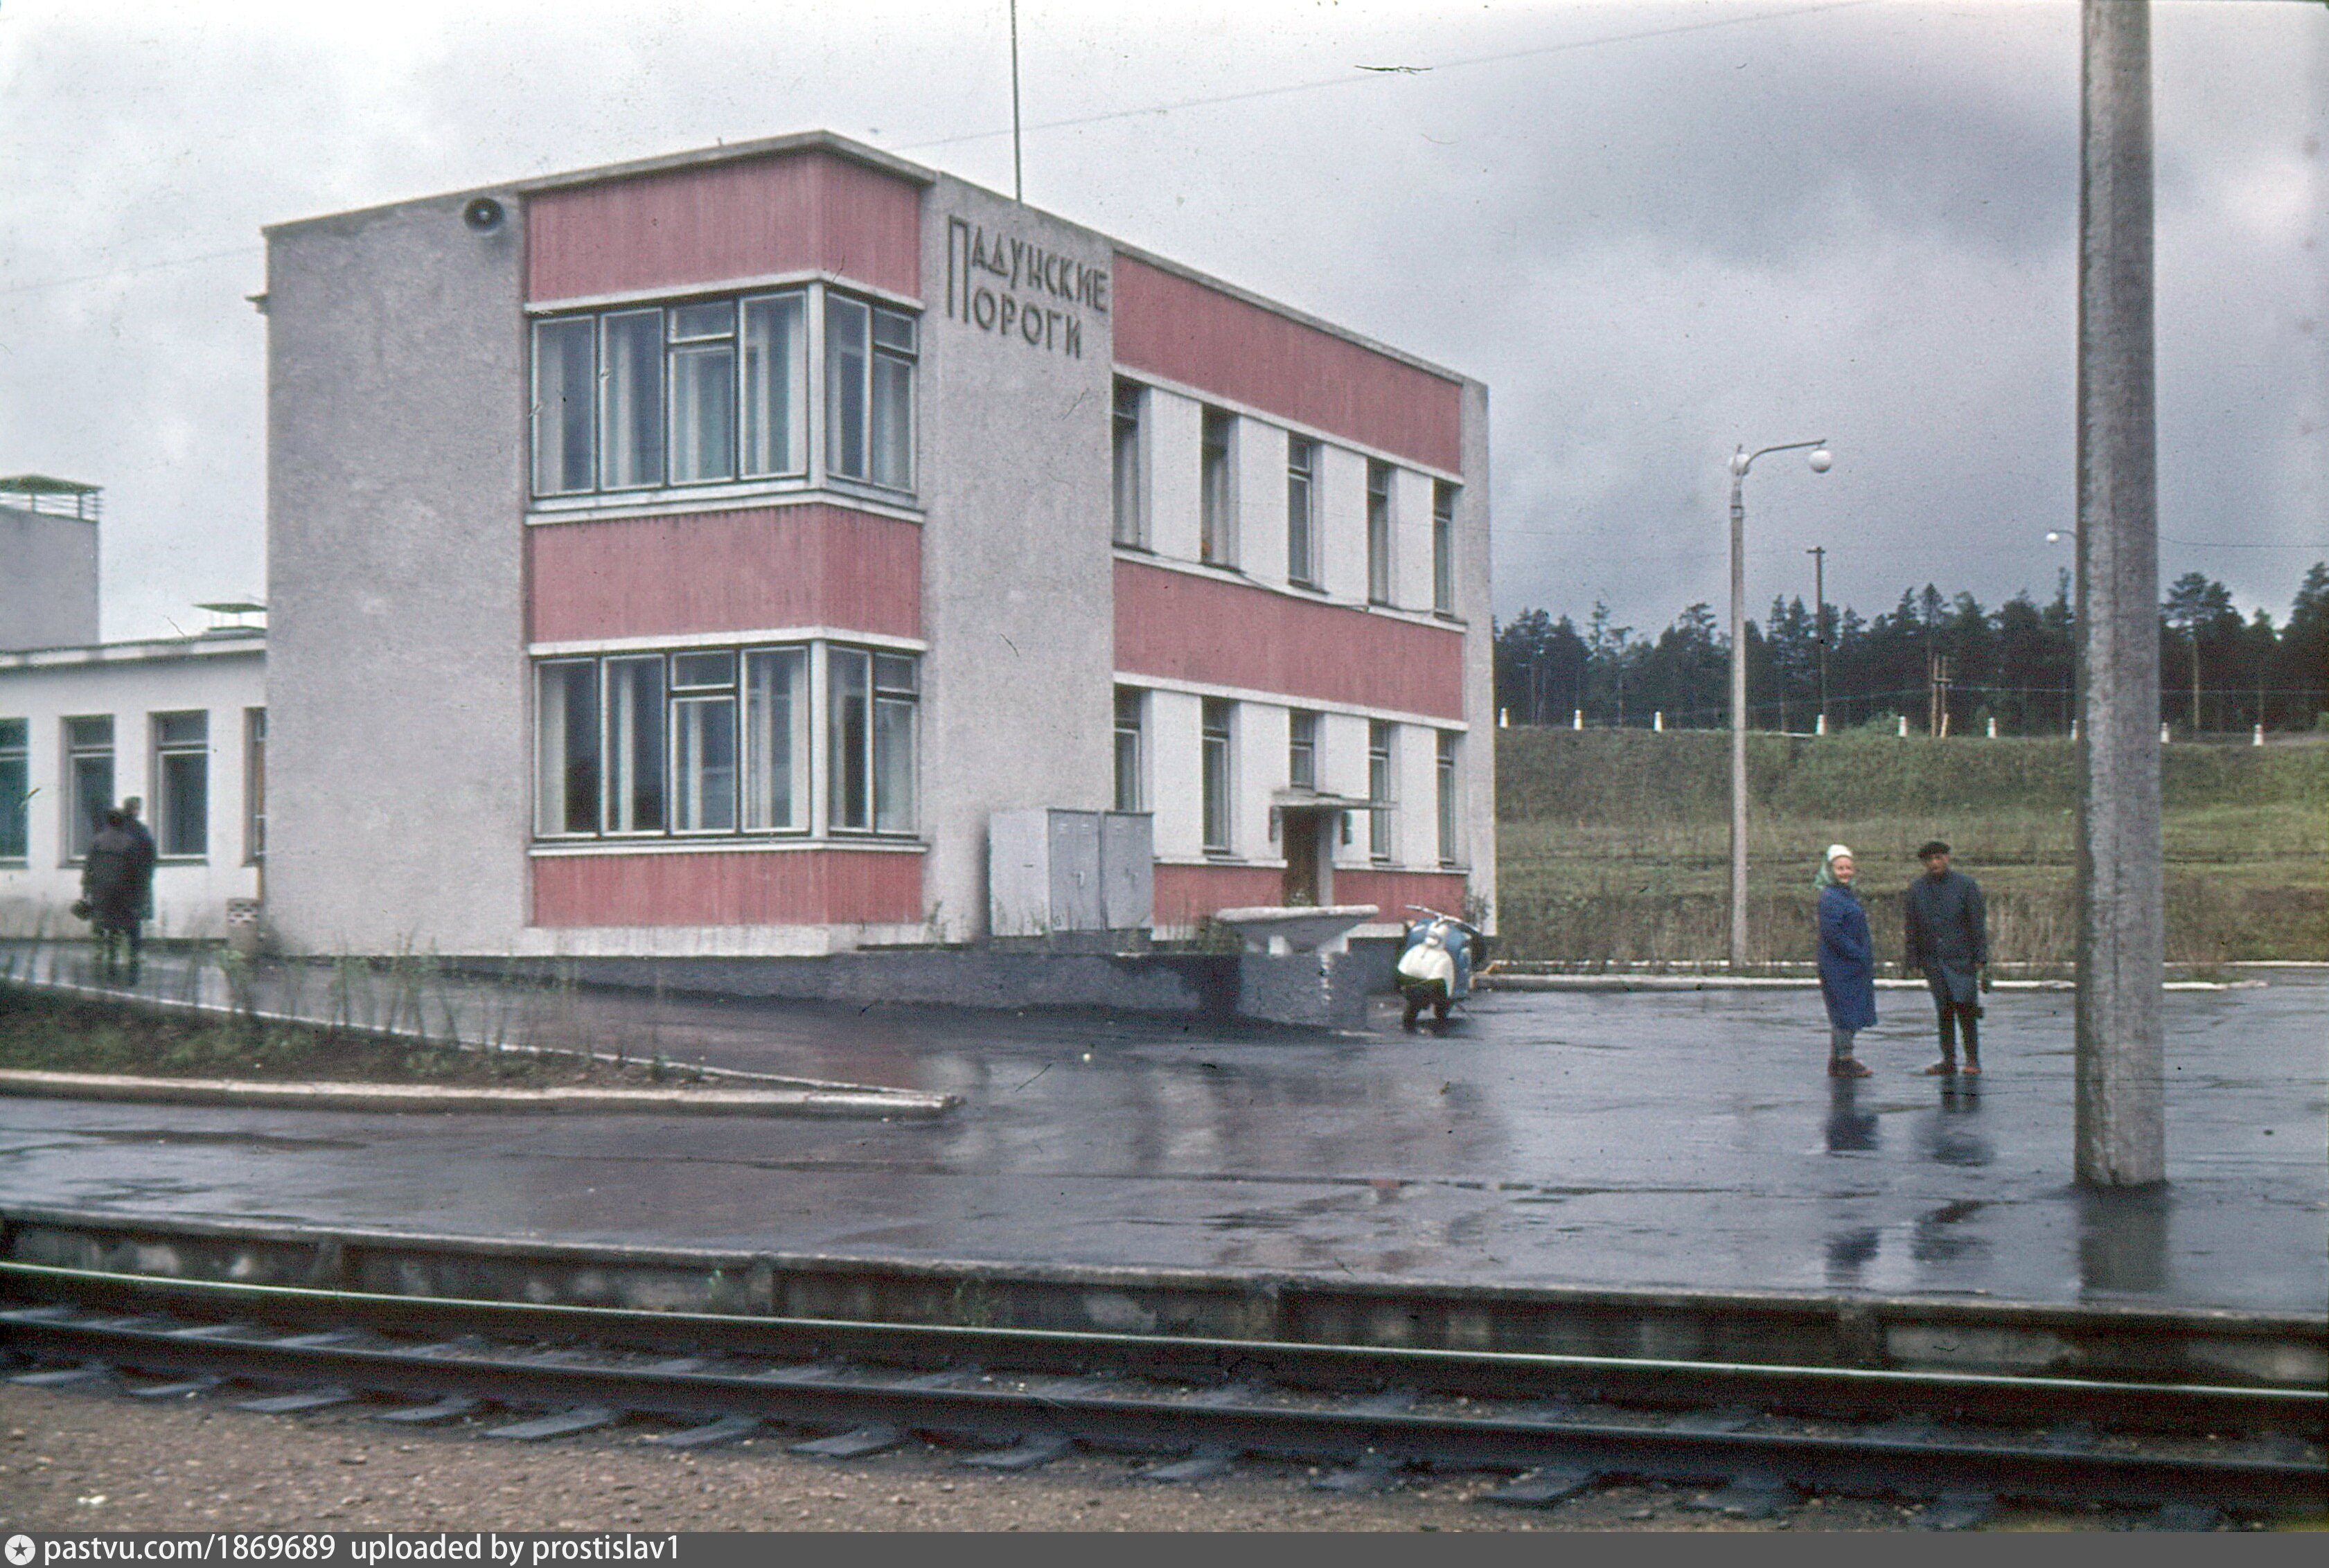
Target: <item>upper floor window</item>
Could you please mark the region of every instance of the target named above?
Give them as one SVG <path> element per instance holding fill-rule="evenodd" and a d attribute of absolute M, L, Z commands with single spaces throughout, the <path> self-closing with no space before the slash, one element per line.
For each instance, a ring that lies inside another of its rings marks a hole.
<path fill-rule="evenodd" d="M 1368 465 L 1366 512 L 1367 596 L 1370 603 L 1387 605 L 1391 602 L 1393 590 L 1392 562 L 1391 465 L 1372 459 Z"/>
<path fill-rule="evenodd" d="M 560 496 L 801 476 L 808 472 L 811 395 L 808 348 L 809 291 L 797 289 L 763 295 L 608 310 L 542 319 L 533 325 L 533 464 L 535 495 Z M 915 323 L 910 315 L 826 292 L 828 466 L 834 474 L 897 489 L 910 489 Z"/>
<path fill-rule="evenodd" d="M 1441 615 L 1454 615 L 1456 607 L 1455 507 L 1457 486 L 1444 481 L 1435 482 L 1432 537 L 1433 553 L 1433 608 Z"/>
<path fill-rule="evenodd" d="M 1289 716 L 1288 782 L 1291 788 L 1314 790 L 1317 788 L 1316 756 L 1318 716 L 1315 712 L 1291 710 Z"/>
<path fill-rule="evenodd" d="M 114 806 L 114 720 L 111 715 L 67 718 L 62 722 L 66 747 L 65 810 L 65 844 L 69 860 L 82 860 L 105 813 Z"/>
<path fill-rule="evenodd" d="M 827 467 L 832 474 L 900 491 L 912 489 L 913 386 L 917 351 L 916 322 L 910 315 L 828 293 L 825 311 Z"/>
<path fill-rule="evenodd" d="M 29 721 L 24 718 L 0 718 L 0 860 L 23 860 L 29 854 L 29 769 L 28 741 Z"/>
<path fill-rule="evenodd" d="M 1114 385 L 1112 445 L 1113 543 L 1137 548 L 1146 544 L 1142 490 L 1141 444 L 1145 389 L 1137 382 L 1118 379 Z"/>
<path fill-rule="evenodd" d="M 1200 491 L 1201 524 L 1200 559 L 1212 565 L 1231 566 L 1235 564 L 1234 492 L 1231 465 L 1231 433 L 1235 418 L 1223 410 L 1204 408 L 1202 419 Z"/>
<path fill-rule="evenodd" d="M 1114 730 L 1115 756 L 1114 803 L 1117 812 L 1137 812 L 1143 809 L 1144 693 L 1136 688 L 1116 688 Z"/>
<path fill-rule="evenodd" d="M 207 854 L 208 714 L 201 710 L 152 715 L 153 765 L 157 809 L 156 824 L 158 853 L 165 857 L 195 859 Z"/>
<path fill-rule="evenodd" d="M 1287 463 L 1287 577 L 1292 582 L 1306 586 L 1316 586 L 1315 480 L 1317 465 L 1317 443 L 1289 435 Z"/>

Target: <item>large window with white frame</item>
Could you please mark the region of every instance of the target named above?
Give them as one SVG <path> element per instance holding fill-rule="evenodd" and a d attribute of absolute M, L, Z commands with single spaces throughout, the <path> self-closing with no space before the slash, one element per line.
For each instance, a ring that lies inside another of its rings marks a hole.
<path fill-rule="evenodd" d="M 112 715 L 67 717 L 62 722 L 65 758 L 63 834 L 67 859 L 74 863 L 84 859 L 105 812 L 115 806 L 114 722 Z"/>
<path fill-rule="evenodd" d="M 809 823 L 808 647 L 795 645 L 689 650 L 542 660 L 535 667 L 536 835 L 538 839 L 689 838 L 806 832 Z"/>
<path fill-rule="evenodd" d="M 1317 587 L 1315 522 L 1315 478 L 1318 465 L 1317 443 L 1297 436 L 1287 437 L 1287 578 L 1303 587 Z"/>
<path fill-rule="evenodd" d="M 1201 711 L 1202 779 L 1202 847 L 1207 854 L 1228 855 L 1233 850 L 1233 703 L 1228 699 L 1204 699 Z"/>
<path fill-rule="evenodd" d="M 1369 724 L 1369 800 L 1373 809 L 1370 812 L 1370 857 L 1376 862 L 1388 862 L 1393 856 L 1394 762 L 1393 746 L 1394 725 L 1378 719 Z"/>
<path fill-rule="evenodd" d="M 1379 460 L 1370 460 L 1368 466 L 1366 507 L 1367 597 L 1371 604 L 1391 605 L 1393 593 L 1393 520 L 1391 505 L 1391 465 Z"/>
<path fill-rule="evenodd" d="M 916 732 L 919 698 L 917 661 L 910 655 L 835 647 L 829 652 L 829 826 L 841 832 L 910 833 L 915 826 Z"/>
<path fill-rule="evenodd" d="M 1456 539 L 1454 515 L 1457 486 L 1446 481 L 1436 481 L 1434 486 L 1432 536 L 1433 558 L 1433 608 L 1438 615 L 1453 615 L 1456 609 Z"/>
<path fill-rule="evenodd" d="M 812 398 L 808 313 L 815 296 L 825 298 L 827 352 L 824 369 L 829 471 L 836 476 L 901 491 L 911 491 L 916 322 L 912 315 L 819 287 L 628 306 L 540 318 L 533 326 L 533 493 L 544 498 L 798 477 L 808 474 Z"/>
<path fill-rule="evenodd" d="M 158 855 L 167 859 L 196 859 L 207 857 L 209 730 L 207 711 L 156 713 L 151 716 L 152 763 L 156 812 L 155 828 Z"/>
<path fill-rule="evenodd" d="M 1438 731 L 1437 736 L 1436 784 L 1438 859 L 1442 867 L 1454 867 L 1462 861 L 1458 788 L 1459 735 L 1453 731 Z"/>
<path fill-rule="evenodd" d="M 30 800 L 29 721 L 23 718 L 0 718 L 0 861 L 19 862 L 29 856 L 29 803 Z"/>
<path fill-rule="evenodd" d="M 1145 809 L 1144 753 L 1146 694 L 1139 688 L 1117 687 L 1114 695 L 1114 808 L 1119 812 L 1138 812 Z"/>
<path fill-rule="evenodd" d="M 1233 416 L 1221 409 L 1206 408 L 1202 414 L 1200 467 L 1200 560 L 1224 568 L 1236 565 L 1235 492 L 1232 465 Z"/>
<path fill-rule="evenodd" d="M 1113 542 L 1121 547 L 1144 548 L 1147 543 L 1143 490 L 1142 445 L 1146 390 L 1138 382 L 1118 378 L 1114 384 L 1112 424 L 1112 465 Z"/>

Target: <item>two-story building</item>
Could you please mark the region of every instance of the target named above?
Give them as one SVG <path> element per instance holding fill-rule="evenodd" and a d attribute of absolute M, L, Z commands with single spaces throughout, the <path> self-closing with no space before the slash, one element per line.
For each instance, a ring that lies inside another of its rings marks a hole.
<path fill-rule="evenodd" d="M 269 230 L 270 926 L 294 948 L 379 953 L 410 943 L 475 954 L 800 954 L 985 935 L 991 816 L 1040 806 L 1149 814 L 1155 928 L 1169 937 L 1220 907 L 1288 902 L 1492 906 L 1494 866 L 1485 388 L 1475 381 L 980 188 L 825 134 L 714 148 L 286 224 Z"/>

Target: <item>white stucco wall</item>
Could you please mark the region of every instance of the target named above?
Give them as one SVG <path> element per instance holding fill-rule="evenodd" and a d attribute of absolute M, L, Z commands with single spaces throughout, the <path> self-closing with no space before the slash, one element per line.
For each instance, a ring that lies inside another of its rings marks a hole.
<path fill-rule="evenodd" d="M 27 856 L 0 862 L 0 933 L 19 936 L 45 930 L 80 935 L 87 929 L 66 914 L 80 894 L 80 867 L 67 860 L 66 818 L 70 807 L 64 725 L 66 717 L 113 717 L 115 798 L 143 797 L 149 827 L 156 819 L 160 784 L 153 746 L 155 714 L 203 711 L 207 716 L 205 852 L 199 858 L 165 859 L 156 869 L 154 935 L 213 937 L 223 935 L 226 900 L 257 897 L 259 878 L 249 840 L 246 763 L 249 713 L 267 704 L 263 639 L 251 634 L 0 655 L 0 718 L 24 719 L 28 746 Z"/>

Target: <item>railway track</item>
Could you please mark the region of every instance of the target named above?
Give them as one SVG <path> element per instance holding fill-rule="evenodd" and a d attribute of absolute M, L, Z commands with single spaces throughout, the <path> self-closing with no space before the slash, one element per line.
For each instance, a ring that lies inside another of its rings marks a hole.
<path fill-rule="evenodd" d="M 1153 1479 L 1204 1479 L 1249 1455 L 1343 1467 L 1328 1481 L 1361 1489 L 1410 1469 L 1502 1472 L 1511 1478 L 1490 1500 L 1544 1505 L 1609 1481 L 1713 1485 L 1719 1507 L 1766 1514 L 1815 1491 L 1942 1500 L 1936 1520 L 1977 1521 L 2000 1498 L 2255 1514 L 2329 1505 L 2329 1391 L 1444 1350 L 668 1312 L 364 1294 L 0 1263 L 0 1345 L 22 1381 L 113 1385 L 133 1394 L 201 1393 L 286 1411 L 362 1403 L 378 1418 L 419 1423 L 507 1412 L 492 1434 L 543 1438 L 645 1419 L 663 1425 L 654 1441 L 682 1447 L 787 1429 L 810 1451 L 840 1457 L 880 1451 L 915 1432 L 976 1449 L 969 1461 L 999 1469 L 1028 1468 L 1080 1446 L 1156 1455 Z"/>

